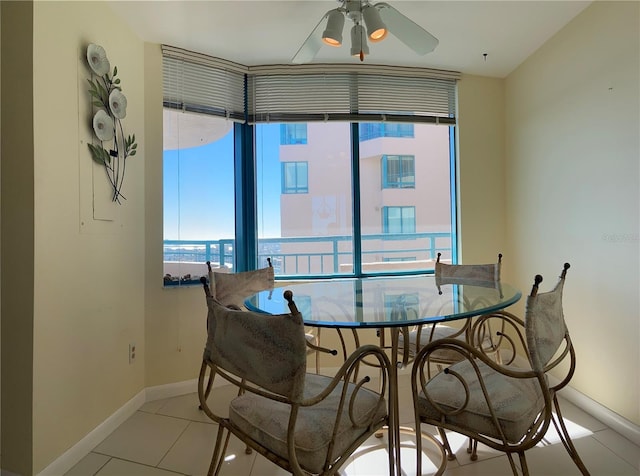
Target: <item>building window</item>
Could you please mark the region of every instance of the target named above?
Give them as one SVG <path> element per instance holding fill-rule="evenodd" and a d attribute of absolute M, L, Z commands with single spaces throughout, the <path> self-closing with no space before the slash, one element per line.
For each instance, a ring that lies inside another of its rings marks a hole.
<path fill-rule="evenodd" d="M 383 233 L 388 234 L 400 234 L 415 233 L 416 229 L 416 219 L 415 206 L 385 206 L 383 209 Z"/>
<path fill-rule="evenodd" d="M 308 162 L 284 162 L 282 165 L 282 194 L 304 194 L 308 193 Z"/>
<path fill-rule="evenodd" d="M 415 188 L 415 159 L 413 155 L 383 155 L 381 160 L 382 170 L 382 188 Z"/>
<path fill-rule="evenodd" d="M 288 123 L 286 124 L 280 124 L 280 145 L 307 144 L 307 123 Z"/>
<path fill-rule="evenodd" d="M 364 141 L 384 137 L 409 138 L 414 138 L 414 124 L 398 123 L 359 123 L 359 130 L 360 140 Z"/>

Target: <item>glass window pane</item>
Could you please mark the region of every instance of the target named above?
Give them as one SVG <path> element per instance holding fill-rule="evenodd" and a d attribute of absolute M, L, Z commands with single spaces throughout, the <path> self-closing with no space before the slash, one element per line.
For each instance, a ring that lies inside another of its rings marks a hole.
<path fill-rule="evenodd" d="M 258 264 L 271 257 L 279 276 L 351 275 L 358 264 L 364 274 L 401 271 L 431 270 L 438 251 L 450 258 L 452 246 L 449 127 L 410 123 L 410 134 L 399 135 L 403 128 L 390 128 L 388 124 L 372 124 L 368 131 L 383 134 L 395 131 L 395 136 L 379 135 L 376 140 L 359 140 L 360 221 L 353 223 L 351 124 L 329 122 L 301 124 L 291 130 L 303 130 L 306 144 L 282 144 L 283 124 L 259 124 L 254 127 L 257 189 Z M 253 184 L 241 182 L 234 186 L 234 145 L 232 124 L 223 119 L 179 112 L 165 120 L 164 184 L 165 272 L 174 280 L 190 275 L 196 279 L 206 272 L 205 260 L 234 269 L 235 217 L 234 202 L 235 186 L 246 187 Z M 361 226 L 361 256 L 353 257 L 353 225 Z"/>
<path fill-rule="evenodd" d="M 303 190 L 308 191 L 308 170 L 306 162 L 298 162 L 296 169 L 296 182 L 298 190 Z"/>
<path fill-rule="evenodd" d="M 449 128 L 440 125 L 420 124 L 384 124 L 386 136 L 375 139 L 360 137 L 360 177 L 362 252 L 361 258 L 363 274 L 390 271 L 432 270 L 437 252 L 450 256 L 452 243 L 451 236 L 451 158 Z M 379 166 L 386 156 L 386 177 L 381 177 L 385 172 L 385 167 Z"/>
<path fill-rule="evenodd" d="M 283 194 L 296 193 L 308 193 L 308 168 L 306 162 L 283 162 L 282 165 L 283 171 L 282 178 L 283 182 L 282 191 Z"/>
<path fill-rule="evenodd" d="M 263 262 L 267 256 L 272 257 L 276 275 L 326 275 L 352 273 L 353 266 L 352 223 L 350 123 L 305 123 L 306 144 L 282 145 L 278 139 L 281 124 L 256 124 L 255 135 L 258 193 L 257 197 L 258 217 L 258 261 Z M 293 181 L 297 192 L 290 192 Z M 282 180 L 287 180 L 286 187 Z"/>
<path fill-rule="evenodd" d="M 307 129 L 306 124 L 287 123 L 280 125 L 280 145 L 307 144 Z"/>
<path fill-rule="evenodd" d="M 384 137 L 414 137 L 414 124 L 384 123 L 359 123 L 359 135 L 360 141 L 364 141 Z"/>
<path fill-rule="evenodd" d="M 383 155 L 382 164 L 383 184 L 383 188 L 411 188 L 415 187 L 414 157 L 406 155 L 401 156 L 397 155 Z"/>
<path fill-rule="evenodd" d="M 206 261 L 211 261 L 213 267 L 224 266 L 230 269 L 234 268 L 235 215 L 233 206 L 219 206 L 218 204 L 234 204 L 234 156 L 233 123 L 222 118 L 165 109 L 164 114 L 163 180 L 164 238 L 164 273 L 166 286 L 194 281 L 207 272 Z"/>

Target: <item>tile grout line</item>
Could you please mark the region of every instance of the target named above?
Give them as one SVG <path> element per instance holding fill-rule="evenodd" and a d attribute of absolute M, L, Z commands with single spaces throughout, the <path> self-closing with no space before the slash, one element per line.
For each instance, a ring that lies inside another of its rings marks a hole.
<path fill-rule="evenodd" d="M 180 439 L 186 432 L 189 427 L 194 421 L 189 419 L 189 422 L 175 440 L 170 446 L 162 457 L 161 457 L 159 461 L 155 467 L 159 469 L 164 469 L 159 466 L 162 462 L 168 455 L 169 453 L 175 446 Z"/>

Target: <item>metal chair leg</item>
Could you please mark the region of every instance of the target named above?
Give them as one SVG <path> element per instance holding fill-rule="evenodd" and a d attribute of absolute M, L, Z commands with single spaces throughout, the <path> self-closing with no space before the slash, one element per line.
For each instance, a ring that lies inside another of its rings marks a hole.
<path fill-rule="evenodd" d="M 471 438 L 469 438 L 468 448 L 467 449 L 467 453 L 471 455 L 470 458 L 472 461 L 476 461 L 478 457 L 477 454 L 477 449 L 478 441 Z"/>
<path fill-rule="evenodd" d="M 582 474 L 586 476 L 589 476 L 590 474 L 580 457 L 574 445 L 564 422 L 557 397 L 557 395 L 554 395 L 553 401 L 556 412 L 556 417 L 552 416 L 552 420 L 559 436 L 567 452 Z"/>
<path fill-rule="evenodd" d="M 456 459 L 456 455 L 455 454 L 452 450 L 445 432 L 442 428 L 438 427 L 438 431 L 442 440 L 443 446 L 447 455 L 447 460 L 452 461 Z"/>

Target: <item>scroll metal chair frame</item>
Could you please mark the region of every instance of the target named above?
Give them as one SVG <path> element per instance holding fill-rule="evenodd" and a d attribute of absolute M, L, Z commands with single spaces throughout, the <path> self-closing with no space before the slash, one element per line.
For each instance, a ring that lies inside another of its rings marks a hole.
<path fill-rule="evenodd" d="M 268 266 L 257 270 L 234 273 L 220 273 L 213 270 L 209 261 L 206 262 L 208 270 L 209 287 L 213 297 L 227 307 L 242 310 L 248 310 L 244 304 L 244 299 L 251 295 L 274 287 L 275 277 L 271 258 L 267 257 Z M 337 355 L 337 350 L 320 346 L 320 328 L 305 328 L 305 335 L 307 342 L 308 354 L 315 354 L 315 369 L 318 374 L 320 367 L 320 354 Z M 344 360 L 346 360 L 347 353 L 344 340 L 340 334 Z"/>
<path fill-rule="evenodd" d="M 457 432 L 506 454 L 514 475 L 519 474 L 512 455 L 518 453 L 522 474 L 529 475 L 525 452 L 540 442 L 552 422 L 564 447 L 582 474 L 589 474 L 572 441 L 563 419 L 557 393 L 568 384 L 574 373 L 576 365 L 576 354 L 567 329 L 562 308 L 562 297 L 566 274 L 570 266 L 566 263 L 554 290 L 543 293 L 537 292 L 543 276 L 536 275 L 531 292 L 527 299 L 524 321 L 511 314 L 500 316 L 507 328 L 505 336 L 515 346 L 517 342 L 525 351 L 531 369 L 519 369 L 514 366 L 507 367 L 497 363 L 476 347 L 458 339 L 444 339 L 430 343 L 420 351 L 415 360 L 411 376 L 416 427 L 422 423 L 431 424 L 437 427 L 449 460 L 455 459 L 444 430 Z M 461 361 L 448 367 L 430 380 L 425 370 L 431 355 L 442 349 L 459 353 Z M 547 373 L 562 363 L 569 360 L 567 369 L 558 384 L 550 385 Z M 477 459 L 476 446 L 471 451 L 471 460 Z M 418 458 L 417 465 L 419 475 L 422 463 Z M 417 447 L 420 453 L 421 443 L 418 438 Z"/>
<path fill-rule="evenodd" d="M 395 424 L 395 414 L 391 406 L 396 390 L 389 385 L 390 361 L 383 351 L 372 345 L 362 346 L 350 355 L 333 378 L 306 372 L 306 346 L 303 322 L 290 290 L 284 293 L 290 309 L 290 314 L 275 315 L 228 309 L 215 300 L 203 277 L 208 311 L 208 337 L 198 380 L 198 394 L 201 406 L 208 417 L 219 426 L 208 475 L 218 474 L 223 466 L 227 446 L 231 434 L 274 463 L 295 475 L 321 474 L 334 476 L 358 447 L 381 427 Z M 228 416 L 217 415 L 207 403 L 207 392 L 213 379 L 218 376 L 239 389 L 238 396 L 230 401 Z M 376 358 L 381 368 L 385 391 L 377 392 L 366 388 L 369 377 L 362 378 L 356 383 L 351 383 L 352 375 L 363 358 Z M 389 474 L 396 474 L 396 442 L 389 438 Z"/>
<path fill-rule="evenodd" d="M 492 330 L 493 320 L 478 320 L 478 318 L 467 318 L 460 327 L 453 327 L 442 323 L 417 326 L 410 328 L 402 328 L 399 338 L 399 352 L 402 356 L 402 365 L 407 366 L 423 347 L 429 343 L 438 339 L 448 338 L 465 340 L 488 355 L 493 355 L 496 362 L 501 362 L 500 348 L 503 340 L 504 327 L 501 320 L 497 331 Z M 441 253 L 438 253 L 435 265 L 435 280 L 439 293 L 442 294 L 441 286 L 451 284 L 470 284 L 494 287 L 500 290 L 500 279 L 502 260 L 502 254 L 498 254 L 498 263 L 484 264 L 464 264 L 454 265 L 441 262 Z M 441 351 L 431 355 L 431 362 L 440 370 L 445 366 L 459 361 L 460 357 L 454 352 Z M 472 309 L 483 304 L 479 301 L 466 303 L 467 308 Z M 510 314 L 506 311 L 500 310 L 490 315 L 497 317 Z M 512 349 L 512 355 L 515 355 L 515 349 Z M 394 312 L 402 312 L 401 309 Z"/>

